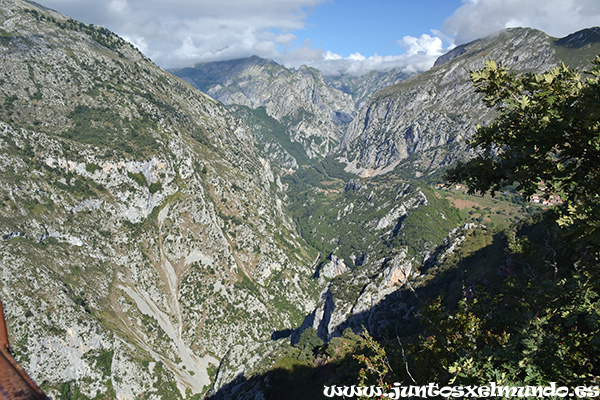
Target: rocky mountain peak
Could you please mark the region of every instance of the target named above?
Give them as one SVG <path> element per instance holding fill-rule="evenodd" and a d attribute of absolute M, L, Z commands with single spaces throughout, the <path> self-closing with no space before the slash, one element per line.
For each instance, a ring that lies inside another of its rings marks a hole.
<path fill-rule="evenodd" d="M 268 116 L 276 120 L 285 131 L 285 135 L 293 142 L 301 144 L 305 157 L 312 158 L 323 157 L 336 147 L 348 124 L 356 112 L 351 96 L 327 85 L 320 71 L 304 65 L 296 69 L 288 69 L 270 60 L 254 57 L 245 59 L 203 64 L 172 72 L 225 105 L 245 106 L 255 110 L 263 106 Z M 274 143 L 268 141 L 267 147 L 277 146 L 285 152 L 285 143 L 281 142 Z M 288 153 L 286 158 L 295 158 Z"/>

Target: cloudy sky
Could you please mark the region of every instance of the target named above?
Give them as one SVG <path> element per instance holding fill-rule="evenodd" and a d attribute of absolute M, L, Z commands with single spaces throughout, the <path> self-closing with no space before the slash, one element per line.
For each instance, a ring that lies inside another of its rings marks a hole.
<path fill-rule="evenodd" d="M 600 0 L 114 0 L 36 0 L 42 4 L 83 22 L 104 26 L 130 41 L 155 62 L 165 68 L 184 67 L 200 62 L 224 60 L 257 55 L 275 60 L 289 67 L 296 67 L 305 64 L 320 68 L 327 73 L 343 72 L 359 73 L 374 69 L 397 67 L 418 71 L 429 68 L 437 57 L 456 45 L 489 35 L 508 27 L 523 26 L 536 28 L 558 38 L 583 28 L 600 25 Z"/>

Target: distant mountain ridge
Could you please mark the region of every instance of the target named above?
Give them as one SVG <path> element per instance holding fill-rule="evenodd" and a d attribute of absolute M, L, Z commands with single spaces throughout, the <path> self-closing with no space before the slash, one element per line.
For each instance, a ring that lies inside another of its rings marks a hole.
<path fill-rule="evenodd" d="M 321 159 L 336 150 L 351 121 L 355 118 L 359 110 L 373 93 L 408 78 L 412 75 L 398 68 L 386 71 L 373 71 L 364 75 L 324 75 L 316 69 L 305 66 L 295 69 L 287 68 L 273 61 L 256 56 L 247 58 L 198 64 L 192 67 L 171 70 L 172 73 L 226 105 L 233 106 L 244 106 L 253 109 L 264 108 L 268 116 L 276 120 L 280 130 L 294 143 L 301 144 L 304 154 L 298 157 L 296 152 L 291 148 L 288 140 L 275 140 L 271 137 L 264 137 L 264 148 L 273 154 L 272 159 L 283 166 L 295 168 L 300 164 L 306 164 L 306 159 Z M 243 112 L 239 116 L 248 122 L 248 114 Z M 250 118 L 255 121 L 257 114 Z M 273 125 L 268 120 L 266 124 Z"/>
<path fill-rule="evenodd" d="M 555 41 L 555 45 L 571 48 L 579 48 L 587 46 L 591 46 L 596 43 L 600 42 L 600 27 L 592 27 L 576 32 L 565 37 Z"/>
<path fill-rule="evenodd" d="M 188 68 L 173 70 L 174 74 L 226 105 L 240 105 L 255 109 L 263 107 L 268 115 L 276 120 L 281 124 L 292 141 L 301 144 L 308 158 L 322 158 L 338 146 L 340 139 L 356 112 L 351 96 L 327 85 L 320 71 L 304 66 L 297 69 L 288 69 L 272 61 L 255 56 L 250 58 L 201 64 Z"/>
<path fill-rule="evenodd" d="M 559 39 L 553 38 L 538 30 L 527 28 L 512 28 L 493 36 L 461 45 L 438 58 L 431 70 L 413 76 L 399 69 L 388 71 L 375 71 L 361 76 L 333 75 L 324 76 L 317 70 L 307 67 L 291 70 L 276 63 L 256 56 L 244 59 L 201 64 L 172 72 L 224 104 L 246 106 L 252 109 L 264 107 L 267 115 L 275 119 L 293 142 L 301 144 L 309 160 L 332 156 L 347 164 L 347 171 L 365 175 L 375 175 L 391 171 L 412 155 L 420 159 L 407 168 L 414 168 L 417 175 L 434 170 L 466 155 L 464 140 L 470 136 L 478 123 L 485 123 L 491 117 L 476 98 L 468 79 L 468 71 L 482 67 L 484 58 L 494 59 L 517 71 L 543 71 L 562 62 L 581 69 L 599 50 L 600 27 L 592 27 Z M 297 160 L 286 149 L 290 143 L 270 141 L 263 146 L 274 153 L 273 160 L 285 166 L 297 166 Z"/>
<path fill-rule="evenodd" d="M 527 28 L 511 28 L 492 37 L 478 40 L 459 46 L 437 60 L 433 68 L 374 94 L 349 127 L 342 140 L 337 158 L 348 165 L 347 170 L 366 176 L 377 175 L 391 171 L 398 167 L 416 176 L 429 173 L 468 155 L 465 140 L 473 134 L 477 125 L 490 121 L 493 116 L 483 105 L 469 80 L 469 72 L 482 68 L 486 59 L 491 59 L 516 72 L 543 72 L 563 62 L 576 67 L 586 67 L 591 59 L 600 52 L 600 43 L 597 39 L 599 28 L 591 28 L 558 40 L 538 30 Z"/>

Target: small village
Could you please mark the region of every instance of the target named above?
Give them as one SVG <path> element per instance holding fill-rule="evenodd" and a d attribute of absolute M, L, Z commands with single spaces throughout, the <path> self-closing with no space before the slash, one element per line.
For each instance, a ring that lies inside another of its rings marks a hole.
<path fill-rule="evenodd" d="M 543 182 L 538 185 L 539 192 L 534 194 L 529 198 L 529 202 L 533 204 L 538 204 L 544 206 L 552 207 L 557 206 L 563 204 L 563 201 L 560 195 L 549 195 L 546 199 L 544 193 L 547 189 L 547 187 Z M 437 189 L 446 189 L 462 191 L 467 191 L 467 186 L 460 184 L 455 184 L 450 187 L 442 183 L 437 184 Z M 519 192 L 520 196 L 524 193 Z"/>

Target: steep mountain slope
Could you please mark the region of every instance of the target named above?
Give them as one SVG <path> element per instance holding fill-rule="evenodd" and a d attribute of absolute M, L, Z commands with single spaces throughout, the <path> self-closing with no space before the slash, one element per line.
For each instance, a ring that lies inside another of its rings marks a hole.
<path fill-rule="evenodd" d="M 502 32 L 494 37 L 478 40 L 458 47 L 440 58 L 434 68 L 375 94 L 351 124 L 342 141 L 338 158 L 349 165 L 347 170 L 367 176 L 388 172 L 399 166 L 411 174 L 421 175 L 435 170 L 465 156 L 466 149 L 465 140 L 473 134 L 477 124 L 484 124 L 493 117 L 484 107 L 468 79 L 470 71 L 482 68 L 486 59 L 492 59 L 517 72 L 548 70 L 562 61 L 583 66 L 600 49 L 595 34 L 597 28 L 569 39 L 556 40 L 542 32 L 532 29 L 514 28 Z"/>
<path fill-rule="evenodd" d="M 285 127 L 287 134 L 292 141 L 302 145 L 305 153 L 309 158 L 323 157 L 339 144 L 340 139 L 356 112 L 352 99 L 349 95 L 327 85 L 320 71 L 304 66 L 296 70 L 286 68 L 270 60 L 266 60 L 255 56 L 246 59 L 200 64 L 190 68 L 172 71 L 178 76 L 226 105 L 241 105 L 254 109 L 264 107 L 267 115 L 275 119 Z"/>
<path fill-rule="evenodd" d="M 82 24 L 33 3 L 17 0 L 3 0 L 0 4 L 0 193 L 3 211 L 0 220 L 0 289 L 15 355 L 34 379 L 55 398 L 179 398 L 209 390 L 217 374 L 223 382 L 253 367 L 260 359 L 255 354 L 268 354 L 272 331 L 296 327 L 313 307 L 318 290 L 310 275 L 316 251 L 308 251 L 282 206 L 283 190 L 278 177 L 272 172 L 267 156 L 259 150 L 253 132 L 216 102 L 156 66 L 128 44 L 103 28 Z"/>

